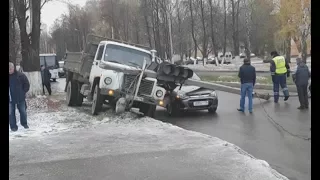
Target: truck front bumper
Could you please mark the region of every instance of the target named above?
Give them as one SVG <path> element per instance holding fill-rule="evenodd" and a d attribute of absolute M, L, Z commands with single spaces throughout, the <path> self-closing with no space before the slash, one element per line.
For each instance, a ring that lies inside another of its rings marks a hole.
<path fill-rule="evenodd" d="M 116 100 L 120 98 L 121 97 L 126 97 L 126 99 L 128 99 L 133 98 L 133 94 L 132 96 L 128 95 L 123 92 L 119 90 L 115 90 L 103 88 L 100 92 L 103 96 L 104 95 L 111 97 Z M 148 104 L 163 106 L 163 100 L 159 99 L 155 99 L 151 97 L 143 96 L 138 96 L 134 98 L 134 102 L 135 101 Z"/>

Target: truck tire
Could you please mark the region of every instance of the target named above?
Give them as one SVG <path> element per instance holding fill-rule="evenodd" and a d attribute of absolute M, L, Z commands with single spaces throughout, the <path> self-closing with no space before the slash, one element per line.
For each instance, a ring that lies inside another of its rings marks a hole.
<path fill-rule="evenodd" d="M 74 81 L 68 81 L 67 88 L 67 92 L 66 97 L 67 105 L 70 106 L 74 106 L 76 102 L 77 98 L 77 93 L 78 95 L 77 89 L 78 91 L 78 86 L 76 82 Z"/>
<path fill-rule="evenodd" d="M 101 110 L 103 103 L 103 95 L 100 94 L 100 90 L 101 91 L 99 87 L 99 83 L 96 83 L 94 89 L 92 104 L 92 109 L 91 111 L 92 115 L 97 115 Z"/>
<path fill-rule="evenodd" d="M 149 117 L 154 118 L 156 109 L 156 105 L 145 104 L 141 104 L 141 106 L 139 110 L 141 113 L 144 113 L 144 115 Z"/>
<path fill-rule="evenodd" d="M 80 93 L 81 88 L 82 84 L 81 83 L 77 83 L 77 93 L 76 97 L 77 95 L 75 105 L 78 106 L 82 106 L 84 96 Z"/>

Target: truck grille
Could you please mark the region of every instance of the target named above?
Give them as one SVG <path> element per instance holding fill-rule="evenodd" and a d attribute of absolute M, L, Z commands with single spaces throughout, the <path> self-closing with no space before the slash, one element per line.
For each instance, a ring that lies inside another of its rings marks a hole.
<path fill-rule="evenodd" d="M 138 93 L 140 95 L 145 95 L 149 96 L 153 94 L 152 93 L 153 87 L 155 82 L 150 80 L 142 79 Z M 134 85 L 136 84 L 132 84 L 132 85 L 130 84 L 135 82 L 133 81 L 137 81 L 135 83 L 137 82 L 139 77 L 136 78 L 136 75 L 126 75 L 128 74 L 124 75 L 124 81 L 123 90 L 126 92 L 132 93 L 134 89 Z M 131 87 L 129 86 L 131 85 Z M 130 87 L 130 90 L 129 88 Z"/>

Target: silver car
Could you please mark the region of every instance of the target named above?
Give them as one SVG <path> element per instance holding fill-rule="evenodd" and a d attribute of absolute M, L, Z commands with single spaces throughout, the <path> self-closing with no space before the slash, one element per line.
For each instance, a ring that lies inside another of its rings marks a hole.
<path fill-rule="evenodd" d="M 182 88 L 178 87 L 172 92 L 168 92 L 165 97 L 164 102 L 167 112 L 169 116 L 177 116 L 181 114 L 179 113 L 186 111 L 203 110 L 207 110 L 211 113 L 215 113 L 217 109 L 218 105 L 218 98 L 215 90 L 212 90 L 195 86 L 182 86 Z M 195 73 L 192 79 L 200 80 L 200 79 Z"/>

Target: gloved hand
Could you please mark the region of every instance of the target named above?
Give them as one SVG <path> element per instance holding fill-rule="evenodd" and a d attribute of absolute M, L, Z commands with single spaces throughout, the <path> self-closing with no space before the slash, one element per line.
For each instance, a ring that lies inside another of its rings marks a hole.
<path fill-rule="evenodd" d="M 290 72 L 288 71 L 287 73 L 287 77 L 290 77 Z"/>

